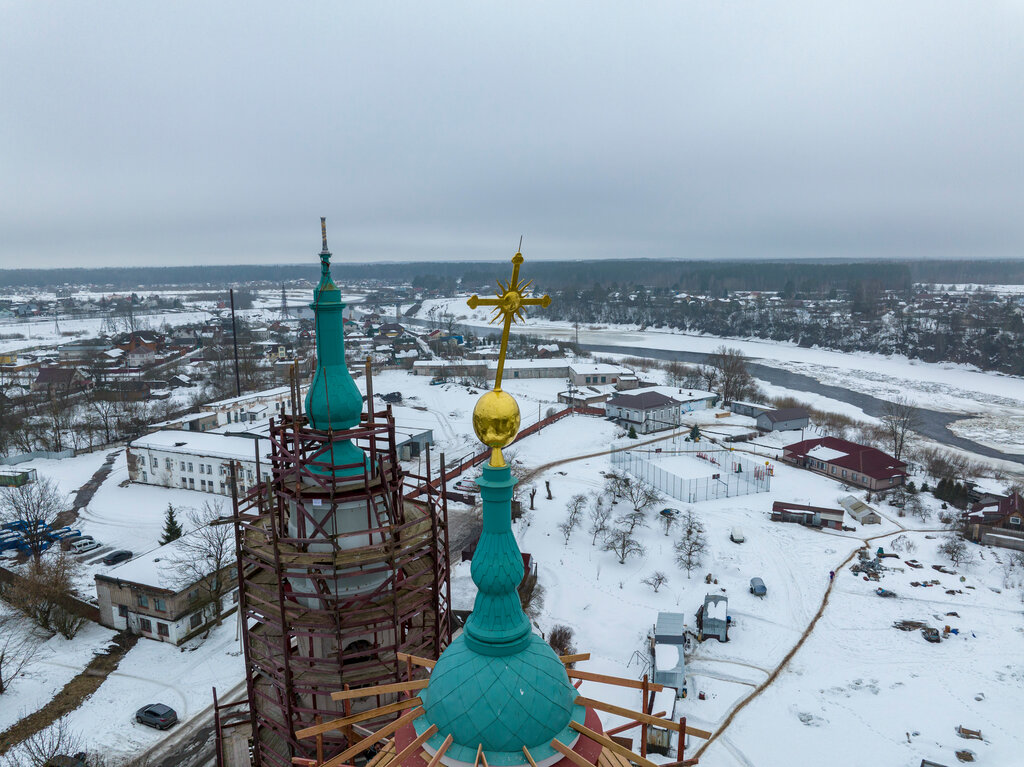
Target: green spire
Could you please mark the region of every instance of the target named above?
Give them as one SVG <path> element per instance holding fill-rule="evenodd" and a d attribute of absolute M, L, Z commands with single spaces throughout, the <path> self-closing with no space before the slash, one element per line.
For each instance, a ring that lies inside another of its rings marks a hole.
<path fill-rule="evenodd" d="M 321 431 L 337 431 L 351 428 L 359 424 L 362 411 L 362 398 L 347 368 L 345 357 L 343 326 L 343 311 L 346 306 L 341 300 L 341 295 L 331 276 L 330 269 L 331 254 L 327 247 L 326 222 L 323 216 L 321 220 L 323 248 L 320 254 L 321 278 L 314 292 L 314 300 L 310 307 L 314 312 L 316 339 L 317 363 L 315 375 L 305 399 L 305 408 L 311 428 Z M 334 467 L 350 466 L 344 470 L 310 469 L 319 474 L 333 474 L 338 477 L 362 474 L 362 466 L 366 459 L 365 454 L 347 439 L 333 443 L 315 458 Z"/>
<path fill-rule="evenodd" d="M 526 746 L 537 763 L 559 755 L 549 744 L 554 738 L 571 747 L 579 735 L 568 726 L 571 721 L 584 722 L 585 708 L 572 704 L 577 695 L 558 656 L 533 630 L 521 607 L 517 589 L 524 572 L 522 557 L 511 528 L 511 498 L 515 481 L 507 464 L 499 467 L 486 465 L 479 483 L 483 505 L 483 530 L 473 558 L 471 573 L 479 592 L 463 633 L 442 653 L 421 696 L 426 713 L 415 721 L 415 729 L 421 733 L 434 723 L 439 731 L 425 743 L 430 752 L 436 750 L 449 733 L 454 738 L 442 761 L 474 763 L 477 749 L 482 744 L 488 764 L 497 766 L 525 765 L 522 747 Z"/>

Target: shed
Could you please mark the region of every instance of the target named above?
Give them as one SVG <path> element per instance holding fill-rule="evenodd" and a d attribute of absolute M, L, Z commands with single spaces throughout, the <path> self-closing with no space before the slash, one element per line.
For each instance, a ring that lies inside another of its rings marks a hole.
<path fill-rule="evenodd" d="M 795 407 L 767 411 L 756 416 L 757 429 L 768 432 L 804 429 L 809 425 L 809 413 L 803 408 Z"/>
<path fill-rule="evenodd" d="M 708 594 L 697 615 L 701 641 L 713 637 L 722 642 L 728 642 L 728 615 L 727 598 L 722 595 Z"/>
<path fill-rule="evenodd" d="M 675 689 L 675 697 L 680 698 L 685 695 L 685 659 L 684 648 L 686 627 L 684 617 L 682 613 L 659 612 L 655 629 L 652 650 L 654 673 L 653 678 L 656 683 Z"/>
<path fill-rule="evenodd" d="M 880 524 L 882 520 L 881 516 L 870 506 L 863 501 L 851 495 L 849 495 L 839 500 L 843 507 L 850 515 L 854 519 L 861 524 Z"/>
<path fill-rule="evenodd" d="M 734 414 L 756 418 L 762 414 L 773 410 L 769 405 L 763 405 L 755 403 L 737 401 L 733 401 L 727 404 Z"/>
<path fill-rule="evenodd" d="M 655 628 L 655 643 L 682 644 L 685 640 L 685 621 L 682 613 L 664 612 L 658 612 L 657 621 Z"/>

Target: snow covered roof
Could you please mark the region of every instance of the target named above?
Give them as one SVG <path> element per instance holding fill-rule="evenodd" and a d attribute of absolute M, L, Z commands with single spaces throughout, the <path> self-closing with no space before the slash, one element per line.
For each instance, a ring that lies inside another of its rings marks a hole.
<path fill-rule="evenodd" d="M 504 365 L 504 370 L 525 369 L 538 369 L 561 368 L 568 369 L 568 361 L 564 358 L 547 358 L 543 359 L 506 359 Z M 487 363 L 490 369 L 497 369 L 497 360 L 492 360 Z"/>
<path fill-rule="evenodd" d="M 657 671 L 666 671 L 674 669 L 678 665 L 679 659 L 679 645 L 665 644 L 655 644 L 655 666 Z"/>
<path fill-rule="evenodd" d="M 104 573 L 95 575 L 97 579 L 125 582 L 165 590 L 172 593 L 177 593 L 194 585 L 189 578 L 184 578 L 179 571 L 179 562 L 189 555 L 186 547 L 196 532 L 192 531 L 169 543 L 146 552 L 132 559 L 111 568 Z M 234 560 L 229 565 L 234 566 Z"/>
<path fill-rule="evenodd" d="M 287 397 L 290 393 L 290 386 L 282 386 L 261 391 L 207 403 L 203 406 L 209 408 L 228 407 L 233 405 L 255 400 L 267 398 Z"/>
<path fill-rule="evenodd" d="M 136 439 L 129 443 L 129 447 L 134 450 L 153 450 L 188 455 L 246 461 L 253 461 L 255 456 L 254 443 L 259 443 L 259 452 L 262 457 L 268 455 L 271 449 L 269 440 L 227 435 L 209 432 L 198 432 L 174 430 L 166 430 L 152 433 Z"/>
<path fill-rule="evenodd" d="M 847 455 L 848 453 L 819 445 L 813 448 L 807 452 L 807 455 L 822 461 L 830 461 Z"/>
<path fill-rule="evenodd" d="M 615 375 L 633 373 L 631 369 L 616 365 L 604 363 L 574 363 L 569 365 L 570 371 L 575 375 Z"/>
<path fill-rule="evenodd" d="M 723 598 L 718 598 L 710 597 L 706 603 L 704 615 L 705 620 L 720 620 L 725 622 L 727 617 L 727 601 Z"/>

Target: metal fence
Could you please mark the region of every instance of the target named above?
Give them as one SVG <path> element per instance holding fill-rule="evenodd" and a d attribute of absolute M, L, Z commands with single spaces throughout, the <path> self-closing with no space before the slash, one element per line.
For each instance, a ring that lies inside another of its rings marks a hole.
<path fill-rule="evenodd" d="M 677 439 L 665 444 L 668 449 L 656 450 L 622 450 L 611 453 L 612 464 L 649 483 L 660 491 L 678 500 L 689 503 L 770 491 L 771 468 L 754 463 L 730 451 L 698 443 L 687 443 Z M 649 457 L 655 454 L 668 455 L 683 454 L 708 462 L 708 477 L 684 478 L 652 462 Z"/>

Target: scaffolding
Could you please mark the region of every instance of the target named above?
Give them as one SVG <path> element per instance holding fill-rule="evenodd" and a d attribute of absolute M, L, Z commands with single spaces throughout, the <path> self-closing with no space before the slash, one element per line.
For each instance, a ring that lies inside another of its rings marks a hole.
<path fill-rule="evenodd" d="M 352 703 L 332 701 L 331 692 L 403 681 L 408 673 L 398 654 L 437 657 L 451 639 L 447 507 L 443 481 L 431 483 L 431 460 L 427 452 L 426 477 L 403 473 L 395 448 L 395 423 L 390 409 L 374 414 L 372 405 L 355 428 L 334 432 L 315 431 L 300 412 L 298 389 L 293 386 L 291 410 L 270 421 L 270 477 L 236 501 L 235 516 L 240 601 L 254 762 L 259 767 L 286 767 L 297 757 L 315 758 L 317 747 L 296 737 L 295 732 L 352 711 Z M 337 753 L 364 729 L 394 719 L 394 713 L 368 718 L 360 728 L 333 732 L 319 744 L 322 753 Z M 328 460 L 336 444 L 348 439 L 366 454 L 365 463 L 337 467 Z M 365 702 L 365 709 L 386 707 L 398 697 L 384 692 Z M 265 469 L 257 465 L 257 476 L 264 476 Z"/>

